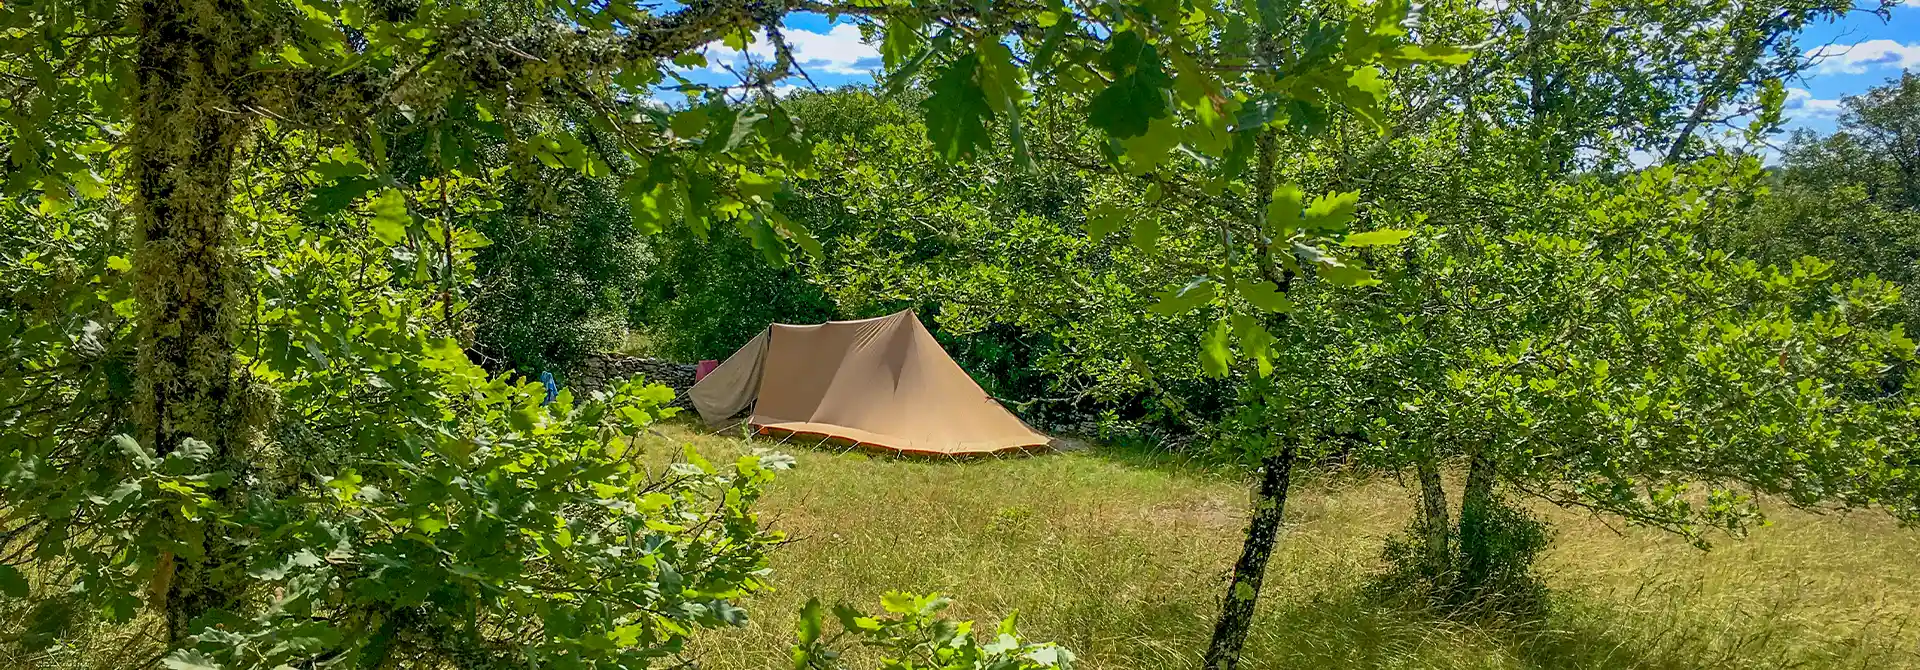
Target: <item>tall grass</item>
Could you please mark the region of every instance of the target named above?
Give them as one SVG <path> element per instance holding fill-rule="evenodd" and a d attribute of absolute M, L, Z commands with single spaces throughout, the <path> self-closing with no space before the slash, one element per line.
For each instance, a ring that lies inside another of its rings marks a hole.
<path fill-rule="evenodd" d="M 1920 534 L 1868 513 L 1824 517 L 1779 510 L 1775 524 L 1703 554 L 1675 538 L 1544 508 L 1558 532 L 1542 568 L 1554 595 L 1548 614 L 1537 620 L 1483 626 L 1449 622 L 1365 592 L 1383 538 L 1405 526 L 1413 507 L 1407 491 L 1389 479 L 1311 481 L 1296 487 L 1288 512 L 1288 526 L 1270 569 L 1246 664 L 1255 668 L 1920 668 Z M 783 667 L 795 610 L 809 597 L 873 606 L 887 590 L 939 591 L 957 598 L 954 615 L 990 619 L 1018 609 L 1024 635 L 1069 645 L 1087 668 L 1194 668 L 1209 631 L 1224 576 L 1237 554 L 1247 492 L 1240 479 L 1179 463 L 1099 450 L 947 464 L 788 447 L 801 466 L 775 483 L 763 507 L 764 518 L 794 538 L 774 556 L 776 590 L 751 599 L 749 627 L 705 636 L 696 645 L 703 667 L 723 669 Z M 689 441 L 715 454 L 746 448 L 740 441 L 665 425 L 663 441 Z"/>

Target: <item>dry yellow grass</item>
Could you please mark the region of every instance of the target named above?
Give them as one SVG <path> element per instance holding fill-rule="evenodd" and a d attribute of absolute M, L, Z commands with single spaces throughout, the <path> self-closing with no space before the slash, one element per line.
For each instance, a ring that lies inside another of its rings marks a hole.
<path fill-rule="evenodd" d="M 1445 622 L 1362 596 L 1360 589 L 1378 565 L 1380 540 L 1402 528 L 1412 510 L 1407 491 L 1388 479 L 1304 482 L 1295 489 L 1283 543 L 1272 564 L 1247 662 L 1253 668 L 1920 668 L 1920 535 L 1873 514 L 1819 517 L 1786 510 L 1746 540 L 1725 539 L 1709 554 L 1656 532 L 1625 529 L 1623 535 L 1579 514 L 1544 509 L 1558 532 L 1542 568 L 1555 597 L 1551 613 L 1542 621 L 1495 628 Z M 886 590 L 939 591 L 957 598 L 954 615 L 993 619 L 1017 608 L 1023 634 L 1071 646 L 1087 668 L 1193 668 L 1206 639 L 1222 578 L 1237 554 L 1246 487 L 1232 477 L 1102 450 L 954 464 L 839 454 L 789 446 L 801 466 L 775 483 L 763 506 L 764 518 L 795 538 L 773 557 L 775 590 L 746 603 L 755 618 L 746 630 L 707 634 L 697 646 L 704 667 L 726 669 L 783 667 L 795 610 L 809 597 L 873 606 Z M 742 441 L 670 425 L 659 428 L 666 441 L 688 441 L 716 454 L 743 448 Z"/>

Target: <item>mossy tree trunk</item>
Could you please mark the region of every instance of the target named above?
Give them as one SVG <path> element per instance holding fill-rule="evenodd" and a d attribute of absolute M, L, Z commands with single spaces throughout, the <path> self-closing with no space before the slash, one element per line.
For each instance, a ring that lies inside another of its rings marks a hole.
<path fill-rule="evenodd" d="M 1443 592 L 1448 586 L 1453 568 L 1453 558 L 1450 540 L 1452 535 L 1446 494 L 1440 474 L 1439 465 L 1431 453 L 1419 459 L 1416 465 L 1417 477 L 1421 492 L 1421 540 L 1425 575 L 1437 592 Z"/>
<path fill-rule="evenodd" d="M 1261 478 L 1243 545 L 1243 551 L 1236 564 L 1203 665 L 1207 670 L 1230 670 L 1236 668 L 1252 623 L 1264 574 L 1276 543 L 1277 534 L 1283 520 L 1295 455 L 1295 448 L 1289 441 L 1277 454 L 1263 458 Z"/>
<path fill-rule="evenodd" d="M 236 0 L 144 0 L 136 6 L 135 107 L 131 132 L 138 233 L 134 262 L 139 331 L 137 420 L 143 441 L 163 457 L 196 440 L 211 449 L 206 470 L 227 472 L 240 482 L 246 436 L 240 409 L 243 389 L 235 371 L 235 342 L 238 308 L 244 299 L 238 280 L 228 212 L 236 149 L 249 133 L 250 115 L 237 96 L 237 86 L 263 33 L 246 7 Z M 175 511 L 163 522 L 179 545 L 160 560 L 151 594 L 162 602 L 170 637 L 176 641 L 194 633 L 188 623 L 211 610 L 231 608 L 241 595 L 231 538 Z M 211 490 L 212 497 L 231 510 L 240 500 L 236 483 Z"/>
<path fill-rule="evenodd" d="M 1261 459 L 1261 478 L 1257 488 L 1241 554 L 1234 567 L 1210 643 L 1202 662 L 1207 670 L 1229 670 L 1236 668 L 1252 623 L 1263 578 L 1277 540 L 1290 487 L 1291 472 L 1297 453 L 1293 438 L 1276 429 L 1272 438 L 1282 444 Z M 1252 229 L 1266 230 L 1265 208 L 1276 186 L 1279 145 L 1278 133 L 1269 127 L 1257 134 L 1252 174 L 1255 195 L 1249 203 Z M 1289 293 L 1294 277 L 1270 245 L 1260 271 L 1284 294 Z M 1273 389 L 1269 380 L 1253 377 L 1260 393 L 1268 397 L 1266 412 L 1272 413 Z M 1274 313 L 1264 325 L 1271 331 L 1278 331 L 1288 323 L 1287 313 Z M 1258 42 L 1271 53 L 1275 45 L 1263 32 Z M 1269 415 L 1269 422 L 1279 418 Z"/>
<path fill-rule="evenodd" d="M 1484 444 L 1477 444 L 1471 449 L 1469 467 L 1462 494 L 1462 505 L 1459 524 L 1460 560 L 1456 590 L 1461 597 L 1476 598 L 1486 589 L 1492 577 L 1497 557 L 1493 556 L 1494 508 L 1498 503 L 1494 495 L 1496 472 L 1493 462 Z"/>

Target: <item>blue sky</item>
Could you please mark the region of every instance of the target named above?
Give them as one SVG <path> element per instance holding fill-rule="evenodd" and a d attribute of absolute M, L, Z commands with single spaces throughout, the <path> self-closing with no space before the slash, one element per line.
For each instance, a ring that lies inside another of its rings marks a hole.
<path fill-rule="evenodd" d="M 1788 83 L 1787 129 L 1805 128 L 1825 133 L 1835 129 L 1840 99 L 1880 84 L 1906 70 L 1920 71 L 1920 0 L 1901 0 L 1886 21 L 1866 10 L 1853 12 L 1838 20 L 1811 25 L 1800 37 L 1801 48 L 1820 58 L 1801 80 Z M 871 73 L 879 69 L 880 61 L 876 47 L 863 43 L 859 29 L 848 23 L 831 24 L 820 15 L 796 14 L 788 16 L 785 33 L 799 62 L 817 86 L 828 87 L 871 81 Z M 715 44 L 709 51 L 709 67 L 687 71 L 689 78 L 708 83 L 724 83 L 737 81 L 721 64 L 741 65 L 741 54 Z M 749 48 L 747 56 L 763 60 L 772 56 L 772 46 L 762 38 Z M 805 81 L 796 80 L 790 85 L 805 86 Z"/>
<path fill-rule="evenodd" d="M 1920 0 L 1906 0 L 1891 10 L 1891 19 L 1885 21 L 1870 12 L 1852 12 L 1839 21 L 1811 26 L 1800 37 L 1801 46 L 1820 59 L 1800 82 L 1789 82 L 1788 128 L 1805 128 L 1824 133 L 1834 130 L 1839 110 L 1839 100 L 1845 96 L 1858 94 L 1899 76 L 1903 69 L 1920 73 Z"/>
<path fill-rule="evenodd" d="M 831 25 L 823 15 L 797 13 L 788 15 L 784 23 L 783 34 L 794 51 L 795 59 L 814 84 L 826 88 L 873 81 L 872 73 L 882 68 L 877 47 L 863 42 L 859 28 L 847 21 Z M 692 68 L 681 72 L 691 80 L 708 84 L 737 84 L 739 78 L 725 67 L 730 66 L 739 71 L 747 57 L 759 62 L 772 60 L 774 47 L 762 36 L 758 36 L 745 55 L 719 44 L 710 45 L 707 53 L 709 64 L 704 68 Z M 794 78 L 785 86 L 807 86 L 807 80 Z"/>

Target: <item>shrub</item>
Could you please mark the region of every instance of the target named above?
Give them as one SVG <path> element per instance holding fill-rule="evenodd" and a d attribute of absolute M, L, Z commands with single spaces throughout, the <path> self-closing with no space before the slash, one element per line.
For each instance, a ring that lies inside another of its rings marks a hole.
<path fill-rule="evenodd" d="M 793 656 L 795 670 L 844 670 L 843 653 L 834 647 L 846 642 L 879 652 L 883 668 L 938 670 L 1039 670 L 1049 668 L 1071 669 L 1074 656 L 1069 650 L 1051 643 L 1031 643 L 1020 639 L 1015 628 L 1015 614 L 1003 619 L 993 633 L 976 632 L 972 621 L 955 622 L 937 616 L 951 601 L 936 593 L 923 596 L 904 592 L 888 592 L 881 602 L 887 614 L 873 617 L 841 603 L 832 609 L 841 629 L 831 636 L 826 634 L 824 609 L 818 599 L 811 599 L 801 610 Z"/>
<path fill-rule="evenodd" d="M 1383 569 L 1373 577 L 1370 588 L 1375 595 L 1394 599 L 1409 599 L 1451 615 L 1471 617 L 1507 617 L 1536 613 L 1547 604 L 1545 586 L 1533 569 L 1538 557 L 1551 541 L 1551 526 L 1528 511 L 1496 497 L 1479 518 L 1486 541 L 1478 545 L 1478 557 L 1465 557 L 1458 527 L 1448 526 L 1445 540 L 1450 559 L 1442 563 L 1433 562 L 1423 520 L 1416 518 L 1403 533 L 1387 538 L 1382 551 Z M 1456 572 L 1469 564 L 1485 566 L 1486 574 L 1478 585 L 1470 585 Z"/>

